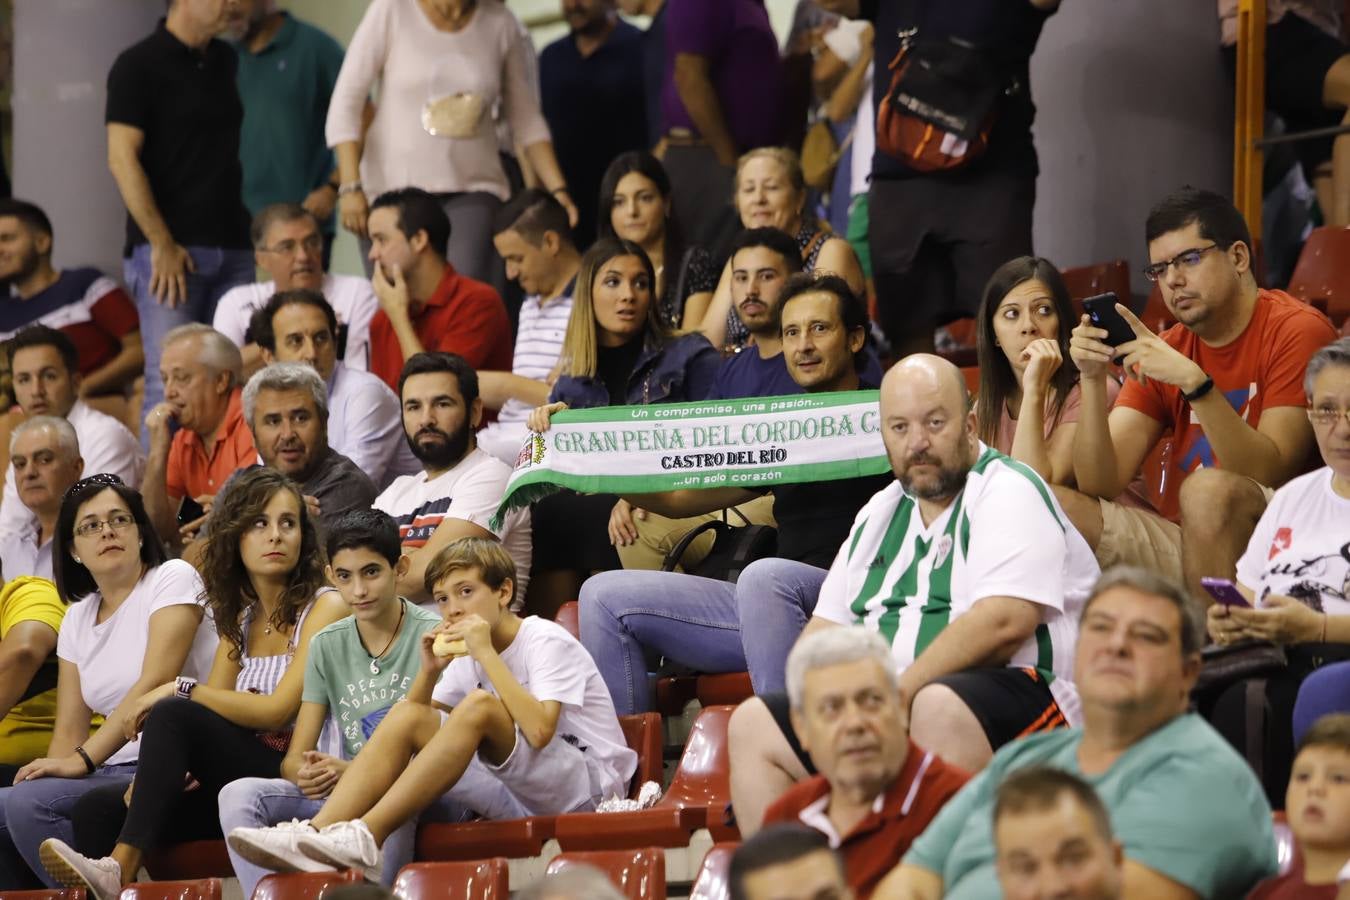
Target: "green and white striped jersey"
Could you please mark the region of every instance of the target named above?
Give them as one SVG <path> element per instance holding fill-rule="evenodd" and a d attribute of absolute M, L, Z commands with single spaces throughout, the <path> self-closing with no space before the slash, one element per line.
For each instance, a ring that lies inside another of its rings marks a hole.
<path fill-rule="evenodd" d="M 858 515 L 823 584 L 814 615 L 843 624 L 861 624 L 877 630 L 890 644 L 898 670 L 903 671 L 951 622 L 986 597 L 1006 596 L 1026 600 L 1043 606 L 1041 623 L 1007 665 L 1040 669 L 1070 724 L 1079 724 L 1079 703 L 1072 681 L 1073 654 L 1081 605 L 1101 571 L 1091 550 L 1062 511 L 1049 488 L 1032 469 L 980 443 L 980 457 L 970 471 L 964 489 L 930 525 L 925 526 L 917 503 L 896 481 L 874 496 Z"/>

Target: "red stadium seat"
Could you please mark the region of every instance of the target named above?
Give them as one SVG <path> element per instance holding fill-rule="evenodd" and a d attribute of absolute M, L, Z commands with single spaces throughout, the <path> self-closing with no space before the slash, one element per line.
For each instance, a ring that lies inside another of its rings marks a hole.
<path fill-rule="evenodd" d="M 967 366 L 961 368 L 967 389 L 972 396 L 976 395 L 979 389 L 980 373 L 978 366 Z"/>
<path fill-rule="evenodd" d="M 217 878 L 205 878 L 194 880 L 156 881 L 132 883 L 123 887 L 119 900 L 222 900 L 222 881 Z"/>
<path fill-rule="evenodd" d="M 500 857 L 473 862 L 453 862 L 415 863 L 402 867 L 393 886 L 393 891 L 399 898 L 436 898 L 440 900 L 506 900 L 509 896 L 509 872 L 507 859 Z"/>
<path fill-rule="evenodd" d="M 616 886 L 631 900 L 665 900 L 666 894 L 664 854 L 657 848 L 574 853 L 563 853 L 553 859 L 548 866 L 547 874 L 554 874 L 576 865 L 592 866 L 604 872 Z"/>
<path fill-rule="evenodd" d="M 145 863 L 146 869 L 155 880 L 186 880 L 210 878 L 233 878 L 234 874 L 229 858 L 225 840 L 211 840 L 191 841 L 159 847 L 148 854 Z"/>
<path fill-rule="evenodd" d="M 344 884 L 364 882 L 362 874 L 355 870 L 327 872 L 300 872 L 267 875 L 259 881 L 252 896 L 252 900 L 320 900 L 330 888 Z"/>
<path fill-rule="evenodd" d="M 679 717 L 690 702 L 697 699 L 702 707 L 718 705 L 735 705 L 754 695 L 748 672 L 673 676 L 659 678 L 656 686 L 655 707 L 664 716 Z"/>
<path fill-rule="evenodd" d="M 691 889 L 689 900 L 728 900 L 730 894 L 728 877 L 731 858 L 738 845 L 733 843 L 720 843 L 711 848 L 705 856 L 696 879 Z"/>
<path fill-rule="evenodd" d="M 630 789 L 630 797 L 636 799 L 639 790 L 644 783 L 651 781 L 661 784 L 664 780 L 663 763 L 663 733 L 661 716 L 657 712 L 618 717 L 628 746 L 638 753 L 637 767 Z"/>
<path fill-rule="evenodd" d="M 657 805 L 649 809 L 617 813 L 577 813 L 558 816 L 554 821 L 555 836 L 563 850 L 602 850 L 650 846 L 663 847 L 685 847 L 694 831 L 707 826 L 715 839 L 739 839 L 736 830 L 722 823 L 725 808 L 730 799 L 729 754 L 727 743 L 727 725 L 734 706 L 715 706 L 703 709 L 695 721 L 670 787 Z"/>
<path fill-rule="evenodd" d="M 0 900 L 86 900 L 87 894 L 85 888 L 74 888 L 43 889 L 29 890 L 0 891 Z"/>
<path fill-rule="evenodd" d="M 1061 274 L 1071 298 L 1076 301 L 1107 292 L 1114 292 L 1120 300 L 1128 305 L 1132 296 L 1130 271 L 1128 261 L 1120 258 L 1112 261 L 1061 270 Z"/>
<path fill-rule="evenodd" d="M 580 640 L 579 625 L 579 605 L 577 601 L 570 601 L 563 604 L 556 613 L 555 622 L 563 627 L 574 637 Z"/>
<path fill-rule="evenodd" d="M 1350 228 L 1327 227 L 1316 228 L 1310 235 L 1299 257 L 1288 286 L 1289 293 L 1323 310 L 1338 325 L 1350 319 Z"/>
<path fill-rule="evenodd" d="M 1142 322 L 1156 335 L 1177 322 L 1163 300 L 1160 288 L 1155 283 L 1147 300 L 1143 311 L 1139 316 Z"/>
<path fill-rule="evenodd" d="M 461 823 L 429 823 L 418 828 L 415 855 L 417 860 L 448 861 L 478 860 L 499 856 L 511 859 L 532 858 L 540 855 L 546 842 L 554 837 L 554 817 L 543 816 L 497 821 L 483 820 Z M 638 767 L 629 791 L 634 799 L 644 781 L 662 782 L 662 728 L 659 713 L 619 717 L 627 744 L 638 754 Z"/>

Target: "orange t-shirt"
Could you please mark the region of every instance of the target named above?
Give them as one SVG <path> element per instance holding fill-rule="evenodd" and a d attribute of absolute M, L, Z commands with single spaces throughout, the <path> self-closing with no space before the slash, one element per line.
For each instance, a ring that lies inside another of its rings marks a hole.
<path fill-rule="evenodd" d="M 174 435 L 166 465 L 166 493 L 175 504 L 184 497 L 195 498 L 204 494 L 216 495 L 236 470 L 258 463 L 258 456 L 251 431 L 242 415 L 242 389 L 234 388 L 216 444 L 208 454 L 200 437 L 190 429 L 182 428 Z"/>
<path fill-rule="evenodd" d="M 1306 402 L 1303 383 L 1306 366 L 1313 353 L 1336 338 L 1336 331 L 1325 315 L 1283 291 L 1261 290 L 1249 325 L 1237 339 L 1222 347 L 1208 346 L 1184 325 L 1176 324 L 1159 335 L 1165 342 L 1198 364 L 1213 380 L 1216 387 L 1252 429 L 1258 427 L 1263 410 L 1279 407 L 1303 407 Z M 1201 426 L 1179 388 L 1154 380 L 1142 385 L 1134 379 L 1128 379 L 1117 399 L 1116 406 L 1135 409 L 1162 423 L 1172 446 L 1166 463 L 1165 488 L 1159 513 L 1177 521 L 1179 485 L 1186 474 L 1202 466 L 1221 467 Z"/>

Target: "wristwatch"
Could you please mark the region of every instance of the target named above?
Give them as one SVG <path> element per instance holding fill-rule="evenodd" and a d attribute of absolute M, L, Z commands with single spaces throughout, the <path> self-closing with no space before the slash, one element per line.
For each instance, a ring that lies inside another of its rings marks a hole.
<path fill-rule="evenodd" d="M 193 690 L 197 684 L 196 679 L 180 676 L 175 679 L 175 688 L 174 693 L 175 697 L 186 700 L 190 699 Z"/>

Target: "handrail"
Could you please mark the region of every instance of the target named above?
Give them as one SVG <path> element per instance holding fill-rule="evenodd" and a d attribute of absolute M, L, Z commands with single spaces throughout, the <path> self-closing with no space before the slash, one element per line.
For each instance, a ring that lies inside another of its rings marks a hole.
<path fill-rule="evenodd" d="M 1265 99 L 1265 38 L 1267 17 L 1266 0 L 1239 0 L 1237 16 L 1237 56 L 1235 102 L 1234 167 L 1234 203 L 1245 219 L 1252 236 L 1260 236 L 1262 227 L 1262 184 Z"/>

